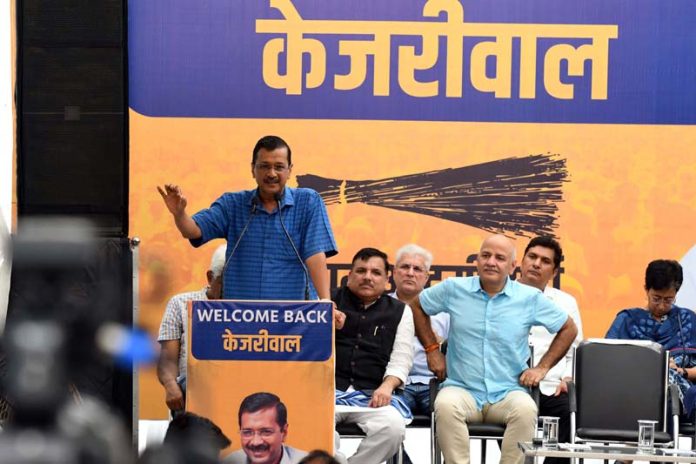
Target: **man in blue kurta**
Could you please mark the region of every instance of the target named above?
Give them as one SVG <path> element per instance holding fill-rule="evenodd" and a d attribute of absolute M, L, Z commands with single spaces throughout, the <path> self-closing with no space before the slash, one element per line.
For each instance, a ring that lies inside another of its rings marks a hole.
<path fill-rule="evenodd" d="M 552 366 L 564 356 L 576 335 L 577 329 L 572 319 L 537 289 L 511 280 L 510 276 L 516 267 L 514 243 L 502 235 L 494 235 L 484 241 L 477 257 L 478 277 L 451 278 L 422 292 L 411 302 L 418 336 L 426 350 L 429 368 L 444 382 L 435 402 L 438 437 L 446 462 L 469 464 L 469 437 L 466 422 L 489 422 L 507 424 L 501 448 L 501 464 L 523 463 L 524 457 L 517 447 L 519 441 L 531 441 L 536 425 L 537 407 L 527 392 L 528 387 L 537 386 Z M 557 336 L 537 366 L 527 369 L 529 329 L 534 325 L 542 325 Z M 447 359 L 441 354 L 428 317 L 446 311 L 450 316 Z"/>
<path fill-rule="evenodd" d="M 257 183 L 257 189 L 224 194 L 209 207 L 191 216 L 186 213 L 186 199 L 178 186 L 170 184 L 158 189 L 180 232 L 196 247 L 216 238 L 225 238 L 228 243 L 226 257 L 229 261 L 223 275 L 223 299 L 304 300 L 307 287 L 310 299 L 330 297 L 326 258 L 337 254 L 337 249 L 324 203 L 318 193 L 310 189 L 285 187 L 292 171 L 291 150 L 287 143 L 277 136 L 266 136 L 259 140 L 253 150 L 251 172 Z"/>

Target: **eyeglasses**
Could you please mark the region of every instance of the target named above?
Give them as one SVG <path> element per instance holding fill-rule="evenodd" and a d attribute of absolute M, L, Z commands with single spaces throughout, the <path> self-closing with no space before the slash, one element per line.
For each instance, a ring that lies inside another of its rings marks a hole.
<path fill-rule="evenodd" d="M 251 439 L 257 434 L 263 438 L 269 438 L 273 436 L 277 431 L 273 429 L 263 428 L 265 429 L 258 430 L 248 429 L 244 429 L 240 430 L 240 434 L 243 438 L 247 439 Z"/>
<path fill-rule="evenodd" d="M 426 272 L 424 268 L 421 267 L 416 265 L 412 265 L 404 263 L 398 266 L 397 269 L 403 272 L 407 272 L 410 270 L 412 270 L 414 274 L 423 274 Z"/>
<path fill-rule="evenodd" d="M 289 169 L 289 166 L 282 164 L 273 164 L 261 163 L 255 165 L 254 168 L 260 171 L 267 172 L 273 170 L 279 173 L 283 173 Z"/>
<path fill-rule="evenodd" d="M 657 295 L 650 295 L 649 297 L 651 302 L 656 305 L 659 305 L 663 303 L 670 306 L 674 303 L 675 299 L 675 297 L 661 297 Z"/>

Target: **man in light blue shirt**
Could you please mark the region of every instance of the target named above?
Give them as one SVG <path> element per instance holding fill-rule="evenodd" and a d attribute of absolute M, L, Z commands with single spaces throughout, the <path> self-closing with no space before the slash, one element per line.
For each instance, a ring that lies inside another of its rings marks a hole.
<path fill-rule="evenodd" d="M 483 241 L 477 259 L 478 277 L 450 278 L 440 284 L 425 290 L 411 302 L 418 336 L 426 350 L 429 366 L 438 378 L 445 381 L 435 403 L 438 437 L 446 462 L 469 464 L 469 437 L 466 422 L 506 423 L 506 430 L 501 449 L 501 464 L 521 464 L 525 458 L 516 445 L 521 441 L 531 441 L 536 425 L 536 405 L 527 392 L 528 388 L 539 384 L 551 367 L 564 356 L 576 335 L 577 329 L 572 319 L 537 289 L 513 281 L 509 278 L 516 266 L 514 245 L 506 236 L 494 235 Z M 541 325 L 551 332 L 557 334 L 546 354 L 534 368 L 527 368 L 529 329 L 535 325 Z M 450 315 L 447 359 L 439 352 L 436 338 L 430 326 L 429 316 L 444 312 Z"/>

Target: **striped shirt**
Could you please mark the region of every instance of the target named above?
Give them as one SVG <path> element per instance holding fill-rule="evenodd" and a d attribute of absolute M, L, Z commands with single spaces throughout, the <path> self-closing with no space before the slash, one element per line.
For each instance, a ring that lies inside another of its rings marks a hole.
<path fill-rule="evenodd" d="M 171 298 L 168 303 L 159 329 L 158 342 L 170 340 L 180 340 L 179 361 L 179 374 L 178 381 L 186 377 L 186 363 L 187 359 L 186 344 L 186 323 L 188 315 L 187 312 L 187 302 L 194 300 L 208 300 L 205 287 L 202 290 L 178 294 Z"/>
<path fill-rule="evenodd" d="M 216 238 L 225 238 L 228 244 L 226 254 L 227 259 L 247 222 L 248 228 L 224 274 L 224 299 L 267 300 L 304 300 L 305 273 L 281 225 L 277 207 L 270 214 L 263 207 L 253 207 L 252 198 L 257 195 L 256 189 L 232 193 L 225 193 L 208 208 L 197 213 L 192 217 L 202 231 L 202 238 L 191 240 L 191 244 L 196 247 Z M 302 188 L 295 189 L 286 187 L 282 202 L 282 219 L 303 261 L 318 253 L 325 253 L 328 258 L 338 253 L 323 199 L 314 190 Z M 316 299 L 317 295 L 310 278 L 310 299 Z"/>

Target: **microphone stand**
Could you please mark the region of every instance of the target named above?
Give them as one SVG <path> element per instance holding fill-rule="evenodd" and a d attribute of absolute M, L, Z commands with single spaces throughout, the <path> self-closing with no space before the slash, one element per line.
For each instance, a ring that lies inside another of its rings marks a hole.
<path fill-rule="evenodd" d="M 293 249 L 304 272 L 305 280 L 304 298 L 307 302 L 309 299 L 309 275 L 308 270 L 297 249 L 288 231 L 285 226 L 282 216 L 282 201 L 283 193 L 279 192 L 274 195 L 276 201 L 278 205 L 278 212 L 280 220 L 281 226 Z"/>
<path fill-rule="evenodd" d="M 258 198 L 255 194 L 252 198 L 252 206 L 250 216 L 241 232 L 224 264 L 221 275 L 221 299 L 224 299 L 224 278 L 226 270 L 242 239 L 246 232 L 248 228 L 250 223 L 255 215 L 258 205 Z"/>

